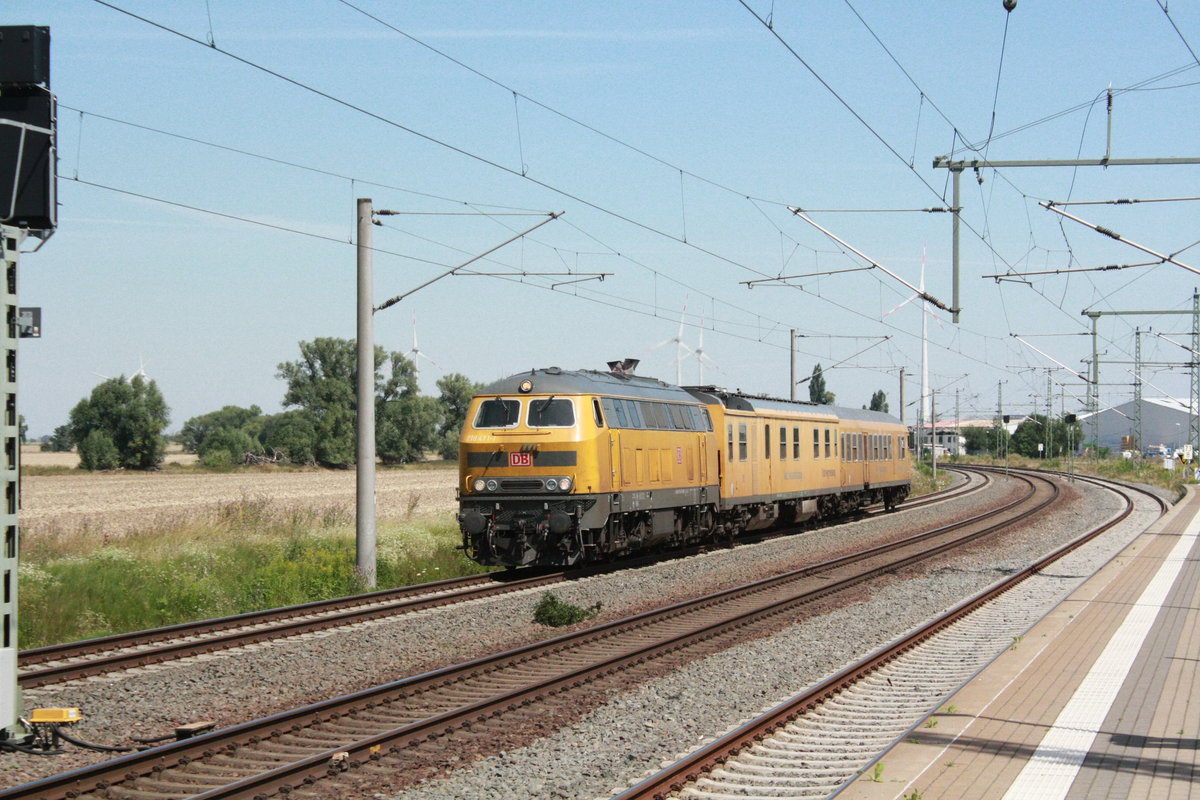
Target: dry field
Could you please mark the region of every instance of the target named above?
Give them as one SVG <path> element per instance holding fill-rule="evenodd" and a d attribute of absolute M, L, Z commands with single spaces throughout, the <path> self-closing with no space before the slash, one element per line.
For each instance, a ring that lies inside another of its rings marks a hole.
<path fill-rule="evenodd" d="M 126 533 L 157 530 L 211 517 L 218 508 L 231 502 L 268 500 L 275 508 L 302 507 L 316 509 L 344 507 L 352 517 L 356 502 L 356 476 L 354 471 L 312 471 L 308 472 L 183 474 L 126 472 L 22 477 L 20 522 L 24 538 L 45 534 L 95 534 L 116 539 Z M 402 519 L 414 514 L 448 513 L 455 508 L 454 494 L 457 471 L 450 469 L 377 471 L 377 512 L 380 519 Z"/>
<path fill-rule="evenodd" d="M 78 454 L 74 452 L 42 452 L 39 444 L 22 444 L 21 449 L 21 465 L 32 466 L 61 467 L 74 468 L 79 466 Z M 182 452 L 181 446 L 173 444 L 168 446 L 165 463 L 191 464 L 198 461 L 198 455 Z"/>

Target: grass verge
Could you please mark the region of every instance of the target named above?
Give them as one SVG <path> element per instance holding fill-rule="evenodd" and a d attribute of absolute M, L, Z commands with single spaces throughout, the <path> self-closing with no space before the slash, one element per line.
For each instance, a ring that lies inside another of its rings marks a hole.
<path fill-rule="evenodd" d="M 23 542 L 20 570 L 18 643 L 22 649 L 347 595 L 364 590 L 355 571 L 355 535 L 352 512 L 344 507 L 317 508 L 281 506 L 265 498 L 245 498 L 220 505 L 214 518 L 151 533 L 130 534 L 117 542 L 71 537 L 70 543 L 43 536 Z M 377 586 L 385 588 L 486 571 L 456 549 L 462 538 L 451 514 L 380 521 L 377 527 Z"/>

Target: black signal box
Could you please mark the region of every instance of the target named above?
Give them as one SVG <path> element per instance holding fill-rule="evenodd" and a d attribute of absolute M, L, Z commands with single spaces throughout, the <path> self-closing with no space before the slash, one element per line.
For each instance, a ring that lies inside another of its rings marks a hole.
<path fill-rule="evenodd" d="M 56 172 L 56 100 L 52 93 L 39 86 L 0 89 L 0 223 L 35 230 L 53 230 L 57 223 Z"/>
<path fill-rule="evenodd" d="M 41 85 L 50 88 L 50 30 L 48 26 L 0 26 L 0 86 L 22 85 L 27 86 Z"/>

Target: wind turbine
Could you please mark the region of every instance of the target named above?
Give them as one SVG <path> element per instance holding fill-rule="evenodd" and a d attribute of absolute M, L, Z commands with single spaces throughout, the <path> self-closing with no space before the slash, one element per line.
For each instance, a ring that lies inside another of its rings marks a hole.
<path fill-rule="evenodd" d="M 918 414 L 917 436 L 918 454 L 924 433 L 924 427 L 931 412 L 929 390 L 928 361 L 928 319 L 929 313 L 927 305 L 922 303 L 922 326 L 921 333 L 922 351 L 921 370 L 920 403 Z M 925 290 L 926 249 L 923 247 L 918 293 L 912 295 L 883 315 L 885 318 L 913 300 L 923 298 Z M 934 315 L 937 322 L 941 325 L 941 320 Z"/>
<path fill-rule="evenodd" d="M 406 354 L 412 362 L 414 367 L 414 378 L 419 381 L 420 365 L 420 359 L 424 359 L 434 366 L 440 369 L 440 365 L 435 361 L 423 353 L 419 348 L 417 336 L 415 313 L 413 315 L 413 346 Z"/>
<path fill-rule="evenodd" d="M 682 370 L 683 362 L 688 355 L 694 351 L 683 342 L 683 337 L 686 315 L 686 301 L 681 316 L 678 330 L 675 336 L 662 341 L 650 348 L 651 352 L 669 344 L 675 343 L 677 350 L 676 358 L 672 361 L 676 367 L 676 385 L 682 385 Z"/>
<path fill-rule="evenodd" d="M 125 382 L 131 382 L 133 378 L 139 376 L 144 379 L 146 378 L 145 365 L 145 361 L 139 353 L 139 366 L 137 370 L 131 373 L 128 377 L 122 376 Z M 111 376 L 106 375 L 93 371 L 92 374 L 105 380 L 112 380 Z"/>
<path fill-rule="evenodd" d="M 692 352 L 697 361 L 698 373 L 698 385 L 704 385 L 704 367 L 706 363 L 719 372 L 721 371 L 718 365 L 710 358 L 705 353 L 703 342 L 704 323 L 701 318 L 699 329 L 699 338 L 697 347 Z"/>

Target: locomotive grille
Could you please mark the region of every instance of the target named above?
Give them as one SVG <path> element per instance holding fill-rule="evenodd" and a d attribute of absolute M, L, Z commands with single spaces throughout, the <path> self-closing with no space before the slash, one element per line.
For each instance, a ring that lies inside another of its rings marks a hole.
<path fill-rule="evenodd" d="M 505 479 L 500 481 L 500 490 L 510 492 L 529 492 L 544 491 L 545 486 L 542 480 L 532 479 Z"/>

